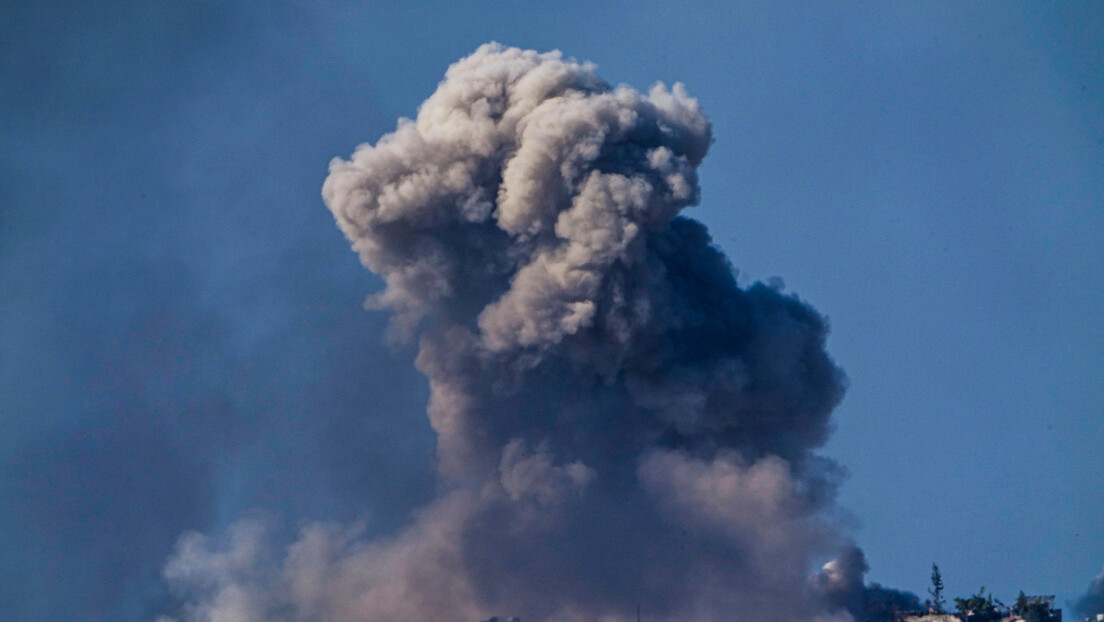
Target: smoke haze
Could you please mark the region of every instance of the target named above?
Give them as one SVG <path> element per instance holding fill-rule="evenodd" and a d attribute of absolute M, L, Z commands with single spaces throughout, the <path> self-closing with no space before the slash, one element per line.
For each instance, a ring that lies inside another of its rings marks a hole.
<path fill-rule="evenodd" d="M 1074 608 L 1082 617 L 1093 618 L 1099 614 L 1104 614 L 1104 572 L 1100 572 L 1090 583 L 1086 591 L 1074 604 Z"/>
<path fill-rule="evenodd" d="M 308 128 L 281 122 L 284 114 L 307 109 L 329 120 L 348 115 L 351 98 L 317 101 L 323 80 L 303 65 L 301 47 L 268 36 L 275 28 L 308 45 L 303 16 L 259 3 L 3 2 L 0 12 L 5 34 L 0 44 L 3 149 L 0 158 L 0 604 L 4 622 L 150 622 L 166 601 L 161 570 L 183 531 L 219 531 L 254 506 L 277 514 L 353 521 L 370 507 L 375 528 L 387 530 L 405 522 L 411 508 L 432 499 L 433 481 L 425 460 L 432 447 L 425 417 L 363 417 L 366 402 L 381 414 L 421 412 L 425 403 L 424 383 L 403 353 L 391 354 L 378 338 L 386 319 L 359 309 L 364 290 L 376 286 L 335 237 L 326 211 L 299 209 L 317 201 L 318 172 L 288 163 L 287 154 L 324 163 L 342 142 L 342 131 L 320 119 Z M 281 113 L 257 110 L 257 93 Z"/>
<path fill-rule="evenodd" d="M 710 122 L 681 85 L 653 87 L 647 94 L 602 82 L 593 65 L 488 43 L 454 65 L 414 120 L 401 119 L 396 130 L 331 166 L 322 196 L 364 265 L 387 283 L 369 304 L 391 312 L 391 336 L 418 345 L 417 367 L 430 381 L 429 421 L 437 435 L 438 496 L 391 538 L 366 539 L 361 525 L 309 524 L 290 548 L 273 547 L 264 521 L 243 521 L 222 536 L 185 535 L 164 573 L 183 604 L 169 620 L 354 620 L 424 622 L 520 615 L 525 621 L 631 620 L 638 604 L 650 620 L 779 620 L 843 618 L 862 609 L 865 560 L 843 532 L 834 500 L 843 469 L 815 452 L 831 434 L 831 413 L 844 394 L 845 376 L 825 352 L 827 322 L 814 309 L 776 285 L 738 286 L 734 271 L 701 224 L 680 214 L 699 201 L 697 169 L 712 142 Z"/>

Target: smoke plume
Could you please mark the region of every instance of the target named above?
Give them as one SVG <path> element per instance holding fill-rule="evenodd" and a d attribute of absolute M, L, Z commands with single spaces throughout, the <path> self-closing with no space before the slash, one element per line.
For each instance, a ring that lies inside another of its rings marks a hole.
<path fill-rule="evenodd" d="M 402 119 L 395 131 L 331 164 L 322 197 L 364 264 L 387 283 L 369 304 L 391 312 L 393 338 L 418 341 L 417 365 L 432 389 L 427 413 L 437 437 L 438 496 L 404 529 L 389 538 L 365 538 L 362 526 L 310 525 L 286 552 L 269 545 L 264 524 L 245 521 L 220 538 L 191 534 L 181 539 L 164 575 L 186 604 L 173 616 L 182 621 L 236 620 L 418 622 L 475 621 L 515 615 L 528 622 L 628 621 L 640 610 L 644 619 L 674 621 L 844 619 L 859 606 L 865 562 L 838 526 L 834 499 L 843 469 L 815 453 L 831 432 L 830 414 L 844 393 L 845 376 L 825 352 L 826 322 L 812 307 L 775 287 L 757 283 L 743 289 L 703 225 L 679 214 L 699 201 L 697 170 L 712 140 L 710 122 L 681 85 L 657 85 L 646 94 L 601 81 L 590 64 L 489 43 L 453 66 L 414 120 Z"/>
<path fill-rule="evenodd" d="M 1074 609 L 1079 612 L 1081 616 L 1088 618 L 1092 618 L 1099 614 L 1104 614 L 1104 570 L 1090 581 L 1090 583 L 1084 595 L 1079 598 L 1074 605 Z"/>

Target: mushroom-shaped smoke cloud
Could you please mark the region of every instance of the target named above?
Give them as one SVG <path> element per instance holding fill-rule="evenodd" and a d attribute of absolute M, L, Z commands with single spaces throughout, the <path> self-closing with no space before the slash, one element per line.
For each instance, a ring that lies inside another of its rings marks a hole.
<path fill-rule="evenodd" d="M 845 377 L 825 352 L 826 320 L 800 299 L 760 283 L 744 289 L 702 225 L 679 214 L 698 201 L 697 169 L 711 142 L 711 123 L 681 85 L 655 87 L 646 94 L 602 82 L 591 65 L 489 43 L 454 65 L 414 120 L 401 120 L 394 132 L 332 164 L 322 196 L 365 266 L 384 277 L 387 286 L 370 304 L 393 312 L 393 337 L 419 340 L 417 364 L 431 384 L 430 420 L 438 436 L 439 495 L 403 533 L 379 541 L 333 526 L 310 526 L 285 555 L 266 552 L 261 534 L 250 524 L 239 525 L 224 546 L 194 534 L 183 539 L 165 574 L 188 601 L 180 619 L 412 622 L 471 621 L 516 614 L 528 622 L 633 620 L 638 604 L 648 620 L 802 620 L 848 615 L 840 595 L 861 584 L 865 563 L 848 573 L 831 564 L 818 574 L 814 566 L 838 554 L 862 560 L 835 524 L 834 497 L 842 469 L 814 453 L 830 435 L 830 413 L 842 397 Z"/>

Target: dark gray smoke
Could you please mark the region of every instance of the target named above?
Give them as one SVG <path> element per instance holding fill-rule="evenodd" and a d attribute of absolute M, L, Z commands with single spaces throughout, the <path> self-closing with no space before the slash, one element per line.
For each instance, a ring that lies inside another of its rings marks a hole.
<path fill-rule="evenodd" d="M 697 169 L 712 141 L 709 121 L 683 87 L 657 85 L 646 94 L 600 81 L 591 65 L 489 43 L 454 65 L 416 117 L 346 160 L 334 160 L 323 190 L 324 200 L 366 267 L 384 277 L 387 286 L 370 304 L 393 313 L 392 333 L 398 339 L 418 339 L 417 365 L 430 383 L 429 417 L 436 434 L 440 493 L 407 528 L 387 540 L 365 540 L 355 526 L 309 525 L 286 553 L 266 547 L 263 524 L 242 522 L 221 542 L 194 533 L 183 538 L 164 575 L 189 604 L 177 618 L 192 621 L 240 620 L 430 622 L 519 616 L 527 622 L 623 621 L 634 619 L 638 605 L 647 620 L 797 620 L 845 618 L 867 566 L 836 525 L 834 499 L 842 468 L 814 453 L 830 435 L 830 413 L 844 394 L 844 375 L 825 352 L 826 320 L 800 299 L 765 284 L 742 288 L 703 225 L 679 214 L 699 200 Z"/>
<path fill-rule="evenodd" d="M 1074 609 L 1083 617 L 1092 618 L 1099 614 L 1104 614 L 1104 570 L 1090 582 L 1085 594 L 1080 597 L 1074 605 Z"/>
<path fill-rule="evenodd" d="M 819 590 L 828 606 L 835 610 L 845 610 L 858 622 L 893 622 L 899 619 L 901 613 L 921 611 L 920 599 L 910 592 L 888 588 L 876 583 L 864 584 L 864 577 L 869 568 L 862 551 L 857 547 L 850 547 L 824 566 L 816 578 Z"/>

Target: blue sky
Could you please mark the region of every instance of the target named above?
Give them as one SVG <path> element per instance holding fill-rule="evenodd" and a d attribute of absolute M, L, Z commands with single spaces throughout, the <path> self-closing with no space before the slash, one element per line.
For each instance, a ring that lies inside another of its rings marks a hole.
<path fill-rule="evenodd" d="M 961 3 L 584 3 L 9 3 L 0 10 L 0 136 L 0 463 L 0 606 L 18 620 L 143 619 L 157 596 L 157 572 L 182 530 L 213 531 L 250 512 L 268 512 L 288 521 L 371 518 L 374 530 L 392 530 L 433 493 L 429 467 L 433 439 L 423 414 L 427 392 L 407 350 L 383 346 L 384 316 L 360 308 L 379 282 L 360 267 L 318 196 L 328 161 L 388 131 L 430 94 L 449 64 L 490 40 L 594 61 L 605 80 L 645 89 L 656 81 L 683 82 L 713 121 L 715 142 L 701 169 L 702 203 L 689 214 L 705 223 L 746 282 L 777 277 L 831 320 L 830 351 L 851 379 L 827 453 L 850 469 L 840 497 L 871 565 L 870 579 L 923 594 L 932 561 L 940 564 L 950 594 L 964 595 L 983 585 L 1008 600 L 1020 589 L 1074 598 L 1104 564 L 1104 174 L 1104 5 Z"/>

